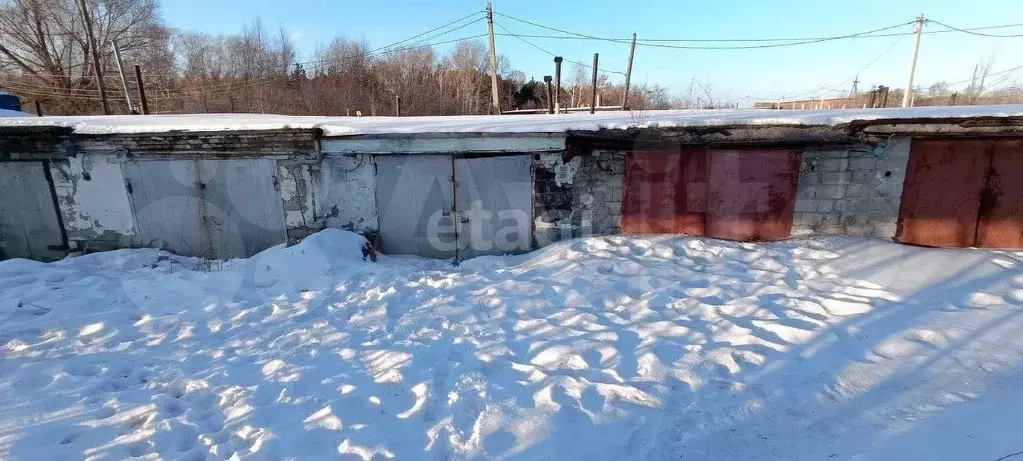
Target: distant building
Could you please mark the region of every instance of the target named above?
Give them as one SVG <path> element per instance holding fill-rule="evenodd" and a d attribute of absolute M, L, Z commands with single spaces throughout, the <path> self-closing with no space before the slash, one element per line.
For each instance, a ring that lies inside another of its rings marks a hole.
<path fill-rule="evenodd" d="M 807 110 L 820 109 L 840 109 L 857 108 L 862 107 L 862 104 L 857 104 L 855 100 L 851 98 L 844 97 L 842 98 L 820 99 L 814 99 L 772 102 L 759 102 L 754 104 L 754 108 L 773 109 Z"/>

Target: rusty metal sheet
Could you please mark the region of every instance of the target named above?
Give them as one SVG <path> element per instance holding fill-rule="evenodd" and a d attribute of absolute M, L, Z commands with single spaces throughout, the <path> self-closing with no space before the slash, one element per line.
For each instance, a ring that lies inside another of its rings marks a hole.
<path fill-rule="evenodd" d="M 621 227 L 623 233 L 673 233 L 676 203 L 675 190 L 681 176 L 680 157 L 678 152 L 629 152 L 626 156 L 626 161 L 622 208 Z"/>
<path fill-rule="evenodd" d="M 740 150 L 711 150 L 708 154 L 708 170 L 706 236 L 736 240 L 776 240 L 790 237 L 801 153 L 797 150 L 779 149 L 744 149 Z"/>
<path fill-rule="evenodd" d="M 992 140 L 993 147 L 991 151 L 986 188 L 982 196 L 977 231 L 976 246 L 990 248 L 1019 249 L 1023 248 L 1023 140 Z"/>
<path fill-rule="evenodd" d="M 904 243 L 940 247 L 964 247 L 973 246 L 975 242 L 981 198 L 985 187 L 991 142 L 983 140 L 914 140 L 912 143 L 895 239 Z"/>
<path fill-rule="evenodd" d="M 703 235 L 705 227 L 706 193 L 706 150 L 686 150 L 681 152 L 631 152 L 627 154 L 621 221 L 622 231 L 626 233 L 672 233 L 696 235 Z"/>

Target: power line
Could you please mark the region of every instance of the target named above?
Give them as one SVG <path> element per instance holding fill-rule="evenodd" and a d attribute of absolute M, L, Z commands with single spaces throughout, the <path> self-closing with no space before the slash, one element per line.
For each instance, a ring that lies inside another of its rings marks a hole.
<path fill-rule="evenodd" d="M 535 48 L 551 56 L 557 56 L 556 54 L 544 48 L 539 46 L 512 32 L 499 23 L 495 22 L 497 26 L 506 32 L 506 34 L 500 34 L 514 37 Z M 592 70 L 593 66 L 585 63 L 568 59 L 564 59 L 564 61 L 579 65 Z M 625 75 L 625 72 L 597 68 L 597 70 L 603 72 Z M 496 12 L 493 14 L 501 14 Z"/>
<path fill-rule="evenodd" d="M 925 22 L 936 24 L 945 27 L 951 31 L 959 32 L 977 36 L 1001 38 L 1023 37 L 1023 34 L 991 34 L 978 32 L 974 31 L 980 29 L 967 29 L 959 28 L 934 20 L 928 20 Z"/>
<path fill-rule="evenodd" d="M 669 44 L 640 42 L 636 45 L 651 47 L 683 49 L 754 49 L 783 47 L 824 42 L 859 37 L 886 31 L 912 24 L 916 21 L 911 21 L 857 33 L 844 35 L 812 38 L 803 40 L 797 39 L 786 39 L 790 42 L 782 43 L 755 45 L 719 46 L 667 45 Z M 594 36 L 548 26 L 501 13 L 495 12 L 494 14 L 519 22 L 545 29 L 586 39 L 625 44 L 630 44 L 630 40 Z M 760 41 L 769 39 L 756 39 Z"/>

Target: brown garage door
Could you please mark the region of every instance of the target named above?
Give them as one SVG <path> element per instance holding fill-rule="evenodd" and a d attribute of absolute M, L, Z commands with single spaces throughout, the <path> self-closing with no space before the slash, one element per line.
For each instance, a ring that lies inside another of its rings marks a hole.
<path fill-rule="evenodd" d="M 943 247 L 965 247 L 974 245 L 981 197 L 984 189 L 990 142 L 981 140 L 913 140 L 902 198 L 896 240 L 906 243 Z"/>
<path fill-rule="evenodd" d="M 719 238 L 738 240 L 778 240 L 790 236 L 801 152 L 793 150 L 761 150 L 716 151 L 709 156 L 709 172 L 706 235 Z"/>
<path fill-rule="evenodd" d="M 707 153 L 703 150 L 687 150 L 679 152 L 629 152 L 626 157 L 625 188 L 623 195 L 621 227 L 624 233 L 674 233 L 696 235 L 703 235 L 705 230 L 706 192 L 707 170 L 706 163 Z"/>
<path fill-rule="evenodd" d="M 622 209 L 622 231 L 629 233 L 672 233 L 709 236 L 740 240 L 774 240 L 788 237 L 790 233 L 800 154 L 793 150 L 759 149 L 755 150 L 686 150 L 679 152 L 635 152 L 627 154 L 625 186 Z"/>
<path fill-rule="evenodd" d="M 1023 248 L 1023 140 L 1008 140 L 995 142 L 990 157 L 991 162 L 985 190 L 981 202 L 977 234 L 977 246 L 989 248 Z"/>
<path fill-rule="evenodd" d="M 950 140 L 913 140 L 903 194 L 896 240 L 906 243 L 940 247 L 956 247 L 1023 248 L 1023 225 L 1023 183 L 1017 179 L 1023 177 L 1023 140 Z"/>

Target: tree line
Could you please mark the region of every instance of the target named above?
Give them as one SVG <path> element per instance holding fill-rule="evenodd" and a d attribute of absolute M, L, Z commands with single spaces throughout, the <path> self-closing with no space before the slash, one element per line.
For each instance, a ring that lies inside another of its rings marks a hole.
<path fill-rule="evenodd" d="M 0 90 L 18 95 L 26 105 L 39 101 L 47 114 L 71 115 L 101 113 L 97 80 L 103 78 L 112 113 L 130 113 L 123 94 L 112 45 L 115 41 L 127 68 L 130 88 L 135 85 L 132 65 L 141 65 L 150 113 L 274 113 L 296 115 L 395 115 L 397 103 L 403 115 L 489 114 L 491 101 L 488 52 L 480 39 L 458 41 L 449 52 L 439 54 L 432 44 L 413 41 L 383 49 L 374 49 L 366 41 L 340 36 L 317 47 L 310 61 L 301 61 L 295 44 L 285 29 L 270 30 L 257 19 L 245 25 L 239 33 L 219 35 L 173 29 L 162 20 L 158 0 L 84 0 L 99 50 L 99 70 L 91 63 L 89 39 L 78 0 L 0 0 Z M 506 56 L 498 57 L 499 97 L 502 110 L 544 108 L 548 103 L 545 83 L 526 79 L 525 73 L 512 69 Z M 569 72 L 560 96 L 562 107 L 589 105 L 591 82 L 590 69 L 578 64 Z M 664 87 L 639 85 L 629 93 L 630 106 L 637 109 L 663 109 L 672 104 Z M 610 83 L 607 75 L 600 74 L 597 82 L 602 105 L 621 105 L 624 87 Z"/>

